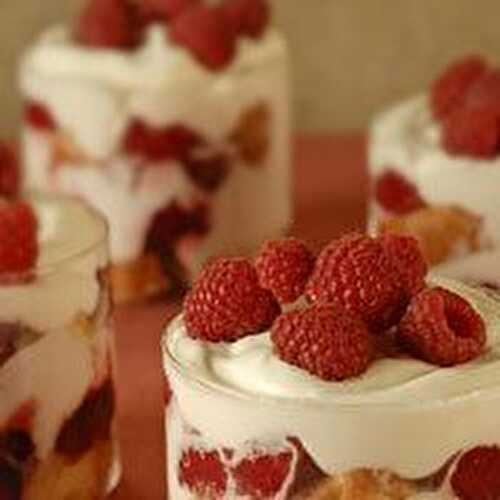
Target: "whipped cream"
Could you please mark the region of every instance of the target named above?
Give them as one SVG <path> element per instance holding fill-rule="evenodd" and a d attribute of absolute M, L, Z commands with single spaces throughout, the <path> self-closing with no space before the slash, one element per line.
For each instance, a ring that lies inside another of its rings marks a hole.
<path fill-rule="evenodd" d="M 172 323 L 165 338 L 166 371 L 183 418 L 216 447 L 239 448 L 249 442 L 293 436 L 298 438 L 325 473 L 342 472 L 362 467 L 391 470 L 405 478 L 414 479 L 426 477 L 436 472 L 451 457 L 461 450 L 483 443 L 500 443 L 495 407 L 500 411 L 500 303 L 497 297 L 457 282 L 442 280 L 440 284 L 466 298 L 486 321 L 489 347 L 482 357 L 465 365 L 444 369 L 413 359 L 385 359 L 376 361 L 362 377 L 341 383 L 326 382 L 281 361 L 274 355 L 268 333 L 247 337 L 233 344 L 211 344 L 191 339 L 187 334 L 181 316 Z"/>
<path fill-rule="evenodd" d="M 26 283 L 0 287 L 0 323 L 19 323 L 34 330 L 38 336 L 34 342 L 19 349 L 0 367 L 0 429 L 25 403 L 33 401 L 37 407 L 33 424 L 33 437 L 39 459 L 43 459 L 51 452 L 63 423 L 81 403 L 89 389 L 101 380 L 107 370 L 109 343 L 109 333 L 106 325 L 92 325 L 89 330 L 81 327 L 78 320 L 83 315 L 92 316 L 98 306 L 101 292 L 97 274 L 107 263 L 106 239 L 107 229 L 105 222 L 87 207 L 73 200 L 60 197 L 44 198 L 36 197 L 30 198 L 39 222 L 40 253 L 34 280 Z"/>
<path fill-rule="evenodd" d="M 379 115 L 375 120 L 372 128 L 369 155 L 369 161 L 372 179 L 389 168 L 401 174 L 416 186 L 422 197 L 428 204 L 436 206 L 457 205 L 483 218 L 483 233 L 495 246 L 500 244 L 500 199 L 498 187 L 500 183 L 500 159 L 486 160 L 463 156 L 450 155 L 441 146 L 441 128 L 432 116 L 427 96 L 419 96 L 402 103 Z M 461 258 L 453 260 L 438 269 L 444 275 L 457 278 L 480 279 L 486 281 L 500 282 L 500 250 L 492 251 L 487 249 L 466 258 L 466 262 Z M 371 230 L 376 226 L 377 210 L 373 208 L 370 223 Z"/>
<path fill-rule="evenodd" d="M 170 43 L 164 27 L 154 25 L 148 29 L 143 45 L 134 52 L 89 49 L 74 42 L 68 29 L 56 28 L 47 32 L 24 57 L 20 72 L 20 84 L 25 98 L 42 103 L 51 112 L 64 136 L 76 147 L 80 156 L 88 159 L 67 161 L 53 172 L 53 136 L 25 127 L 24 144 L 26 171 L 25 183 L 28 188 L 60 191 L 82 197 L 104 214 L 110 222 L 112 262 L 125 263 L 139 258 L 144 248 L 145 237 L 155 211 L 171 202 L 196 198 L 196 187 L 185 178 L 180 165 L 174 161 L 141 165 L 140 169 L 153 170 L 142 177 L 141 186 L 136 186 L 138 158 L 121 155 L 121 147 L 125 131 L 133 119 L 139 119 L 153 127 L 181 124 L 199 133 L 216 147 L 223 148 L 245 111 L 264 102 L 272 116 L 270 150 L 264 163 L 254 170 L 236 158 L 231 158 L 232 167 L 230 177 L 213 198 L 211 235 L 204 242 L 182 250 L 181 258 L 188 269 L 196 272 L 207 256 L 229 251 L 254 250 L 265 238 L 275 237 L 289 225 L 291 208 L 289 197 L 290 131 L 287 48 L 284 39 L 272 28 L 259 41 L 240 39 L 236 59 L 222 72 L 209 72 L 183 48 Z"/>
<path fill-rule="evenodd" d="M 38 219 L 40 248 L 36 278 L 27 284 L 0 286 L 1 322 L 21 323 L 42 334 L 50 334 L 53 329 L 69 323 L 80 313 L 91 314 L 97 306 L 99 295 L 98 270 L 105 267 L 107 260 L 106 245 L 107 231 L 106 224 L 89 209 L 75 201 L 63 198 L 44 199 L 35 197 L 32 202 Z"/>

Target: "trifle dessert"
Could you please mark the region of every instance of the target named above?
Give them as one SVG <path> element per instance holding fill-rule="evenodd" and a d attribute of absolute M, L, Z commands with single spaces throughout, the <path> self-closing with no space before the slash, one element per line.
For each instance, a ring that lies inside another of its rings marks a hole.
<path fill-rule="evenodd" d="M 25 102 L 24 137 L 26 187 L 68 193 L 83 198 L 106 216 L 110 224 L 112 275 L 117 300 L 139 299 L 190 279 L 208 257 L 220 254 L 236 254 L 256 251 L 264 239 L 281 235 L 290 221 L 288 64 L 285 40 L 270 24 L 271 9 L 268 0 L 90 0 L 74 28 L 57 27 L 46 32 L 24 56 L 19 79 Z"/>
<path fill-rule="evenodd" d="M 113 435 L 115 404 L 113 381 L 109 282 L 106 223 L 95 213 L 75 200 L 55 197 L 47 198 L 33 196 L 24 201 L 2 198 L 0 202 L 0 499 L 5 500 L 39 500 L 43 499 L 92 500 L 102 498 L 117 483 L 119 470 Z"/>
<path fill-rule="evenodd" d="M 266 244 L 254 263 L 246 258 L 218 259 L 207 266 L 184 301 L 183 313 L 168 326 L 163 343 L 165 371 L 174 394 L 166 411 L 169 498 L 181 499 L 452 500 L 491 500 L 500 498 L 500 432 L 496 409 L 500 402 L 498 347 L 500 336 L 500 300 L 491 289 L 427 275 L 427 266 L 414 238 L 390 234 L 375 238 L 353 233 L 330 243 L 314 258 L 305 243 L 292 238 Z"/>
<path fill-rule="evenodd" d="M 428 92 L 408 100 L 382 113 L 375 120 L 370 135 L 369 167 L 373 186 L 371 203 L 370 224 L 371 231 L 414 235 L 418 238 L 427 260 L 442 275 L 488 284 L 498 287 L 500 283 L 500 212 L 498 187 L 500 180 L 500 70 L 477 56 L 469 56 L 452 64 L 435 81 Z"/>

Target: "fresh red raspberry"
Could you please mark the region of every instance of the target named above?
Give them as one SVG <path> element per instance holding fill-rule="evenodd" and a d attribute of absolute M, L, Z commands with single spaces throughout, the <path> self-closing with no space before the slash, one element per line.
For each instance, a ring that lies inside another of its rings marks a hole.
<path fill-rule="evenodd" d="M 388 169 L 376 179 L 375 186 L 375 198 L 382 208 L 395 215 L 405 215 L 422 208 L 425 207 L 425 203 L 420 196 L 415 186 L 401 175 L 392 169 Z"/>
<path fill-rule="evenodd" d="M 169 160 L 175 160 L 182 161 L 188 156 L 192 149 L 199 145 L 203 142 L 201 138 L 197 133 L 182 125 L 178 124 L 173 125 L 160 129 L 151 127 L 139 120 L 134 120 L 128 129 L 125 136 L 124 143 L 124 147 L 127 152 L 131 154 L 136 154 L 152 162 L 159 162 Z"/>
<path fill-rule="evenodd" d="M 190 448 L 182 454 L 178 467 L 178 475 L 179 483 L 188 487 L 191 492 L 210 499 L 221 498 L 226 492 L 228 476 L 218 451 L 214 450 L 210 451 L 197 450 Z"/>
<path fill-rule="evenodd" d="M 222 7 L 231 27 L 235 30 L 236 35 L 242 35 L 257 39 L 263 35 L 270 22 L 271 14 L 270 6 L 267 0 L 228 0 Z"/>
<path fill-rule="evenodd" d="M 81 15 L 76 26 L 74 35 L 76 40 L 83 45 L 96 48 L 117 49 L 129 49 L 133 48 L 138 44 L 139 40 L 137 25 L 134 15 L 134 10 L 129 2 L 125 0 L 90 0 Z"/>
<path fill-rule="evenodd" d="M 169 31 L 170 37 L 173 42 L 188 49 L 195 58 L 209 70 L 218 71 L 226 67 L 234 58 L 236 47 L 236 38 L 233 30 L 228 29 L 226 17 L 220 8 L 199 4 L 184 11 L 172 21 Z"/>
<path fill-rule="evenodd" d="M 382 245 L 392 261 L 394 262 L 399 273 L 399 279 L 408 297 L 409 298 L 421 291 L 425 286 L 425 279 L 428 271 L 428 267 L 423 255 L 420 250 L 418 241 L 413 236 L 391 234 L 387 233 L 379 237 Z"/>
<path fill-rule="evenodd" d="M 13 197 L 18 193 L 20 186 L 20 170 L 17 156 L 13 149 L 7 144 L 0 142 L 0 196 L 9 197 Z"/>
<path fill-rule="evenodd" d="M 0 205 L 0 275 L 5 275 L 4 277 L 8 280 L 8 275 L 28 271 L 35 265 L 38 255 L 37 220 L 35 215 L 31 206 L 23 202 L 2 202 Z M 1 278 L 2 283 L 5 280 Z"/>
<path fill-rule="evenodd" d="M 440 120 L 444 119 L 449 113 L 454 111 L 462 106 L 466 97 L 467 92 L 476 81 L 484 74 L 487 69 L 487 65 L 481 57 L 475 56 L 469 56 L 449 66 L 446 70 L 434 83 L 431 90 L 431 105 L 434 116 Z"/>
<path fill-rule="evenodd" d="M 474 82 L 467 94 L 465 103 L 466 107 L 483 109 L 487 108 L 496 112 L 497 116 L 500 114 L 500 70 L 493 69 L 486 72 Z"/>
<path fill-rule="evenodd" d="M 291 467 L 293 455 L 292 450 L 286 450 L 276 454 L 262 454 L 256 453 L 252 456 L 245 458 L 236 465 L 232 471 L 232 475 L 236 484 L 236 495 L 247 498 L 275 498 L 282 489 L 291 471 Z"/>
<path fill-rule="evenodd" d="M 35 102 L 30 102 L 26 104 L 24 112 L 24 118 L 28 125 L 33 128 L 41 131 L 50 132 L 54 131 L 57 127 L 56 123 L 54 119 L 46 107 L 39 103 Z"/>
<path fill-rule="evenodd" d="M 443 134 L 442 138 L 444 150 L 453 155 L 465 155 L 480 158 L 490 158 L 494 156 L 499 152 L 500 144 L 500 117 L 499 113 L 492 109 L 486 108 L 473 108 L 465 107 L 454 112 L 446 119 L 443 125 Z"/>
<path fill-rule="evenodd" d="M 137 0 L 136 3 L 138 10 L 138 14 L 143 21 L 147 24 L 151 22 L 163 22 L 168 21 L 178 16 L 186 9 L 199 2 L 199 0 Z"/>
<path fill-rule="evenodd" d="M 306 287 L 306 295 L 310 302 L 333 302 L 363 319 L 372 332 L 377 332 L 392 326 L 397 319 L 394 315 L 401 310 L 401 306 L 405 301 L 404 293 L 399 282 L 399 273 L 394 263 L 389 257 L 379 241 L 370 237 L 358 234 L 351 234 L 333 242 L 323 249 L 318 258 L 312 275 Z"/>
<path fill-rule="evenodd" d="M 459 500 L 495 500 L 500 498 L 500 448 L 497 446 L 480 446 L 466 452 L 461 457 L 453 473 L 450 481 L 454 492 Z"/>
<path fill-rule="evenodd" d="M 215 154 L 215 155 L 203 158 L 191 158 L 184 162 L 184 167 L 191 180 L 201 189 L 208 192 L 213 192 L 218 190 L 222 185 L 229 173 L 230 169 L 230 165 L 227 156 L 223 154 Z"/>
<path fill-rule="evenodd" d="M 174 201 L 155 215 L 147 236 L 147 247 L 161 252 L 165 252 L 184 236 L 189 235 L 204 235 L 210 230 L 209 212 L 209 208 L 203 203 L 198 204 L 191 208 L 187 208 Z"/>
<path fill-rule="evenodd" d="M 256 267 L 259 277 L 259 281 L 262 287 L 271 291 L 279 302 L 283 304 L 294 303 L 304 292 L 306 284 L 312 272 L 315 260 L 313 255 L 307 246 L 304 242 L 294 238 L 268 242 L 264 245 L 259 254 L 256 261 Z"/>
<path fill-rule="evenodd" d="M 206 266 L 193 288 L 187 296 L 184 303 L 184 318 L 187 326 L 188 332 L 192 337 L 214 342 L 223 341 L 227 342 L 236 340 L 247 335 L 261 332 L 269 328 L 279 312 L 279 307 L 270 292 L 261 288 L 258 283 L 257 273 L 251 262 L 243 258 L 221 258 Z"/>
<path fill-rule="evenodd" d="M 399 337 L 405 347 L 414 355 L 430 363 L 442 366 L 451 366 L 469 361 L 480 355 L 484 348 L 486 341 L 486 327 L 482 318 L 465 299 L 450 291 L 438 287 L 426 289 L 413 298 L 399 326 Z"/>
<path fill-rule="evenodd" d="M 360 375 L 366 371 L 372 359 L 373 351 L 372 339 L 365 324 L 355 315 L 334 304 L 322 303 L 303 310 L 295 310 L 278 317 L 271 328 L 271 337 L 275 351 L 281 360 L 303 369 L 316 376 L 328 381 L 333 380 L 340 381 Z"/>

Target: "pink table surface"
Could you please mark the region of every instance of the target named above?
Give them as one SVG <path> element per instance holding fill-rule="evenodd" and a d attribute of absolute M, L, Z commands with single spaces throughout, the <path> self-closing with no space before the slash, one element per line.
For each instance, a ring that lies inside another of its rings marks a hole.
<path fill-rule="evenodd" d="M 117 336 L 119 434 L 123 458 L 123 478 L 120 486 L 111 498 L 115 500 L 160 500 L 165 498 L 165 445 L 163 423 L 163 390 L 160 355 L 160 337 L 162 328 L 180 307 L 178 301 L 119 308 L 116 313 L 117 327 Z M 292 231 L 294 235 L 305 238 L 319 246 L 345 231 L 363 227 L 364 221 L 367 180 L 365 164 L 365 138 L 360 134 L 300 137 L 295 141 L 294 184 L 295 215 Z"/>

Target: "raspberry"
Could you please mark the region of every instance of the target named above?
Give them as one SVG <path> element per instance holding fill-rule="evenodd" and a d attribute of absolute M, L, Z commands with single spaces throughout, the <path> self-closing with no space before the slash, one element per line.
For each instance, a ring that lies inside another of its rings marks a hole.
<path fill-rule="evenodd" d="M 288 437 L 287 441 L 295 448 L 296 456 L 294 471 L 295 476 L 288 489 L 287 494 L 287 498 L 309 498 L 315 488 L 328 478 L 328 477 L 318 465 L 304 447 L 300 440 L 295 437 Z"/>
<path fill-rule="evenodd" d="M 9 203 L 5 202 L 0 204 L 0 275 L 4 274 L 6 275 L 25 272 L 30 269 L 35 265 L 38 255 L 37 226 L 37 221 L 34 213 L 31 207 L 27 204 L 23 202 L 17 202 Z"/>
<path fill-rule="evenodd" d="M 480 446 L 468 451 L 462 455 L 454 471 L 450 481 L 454 492 L 459 500 L 494 500 L 500 498 L 500 448 L 497 446 Z"/>
<path fill-rule="evenodd" d="M 55 121 L 50 113 L 46 107 L 39 103 L 35 102 L 30 102 L 25 105 L 24 117 L 25 121 L 33 128 L 42 131 L 50 132 L 56 130 L 57 126 Z"/>
<path fill-rule="evenodd" d="M 153 249 L 164 252 L 182 237 L 189 234 L 200 235 L 206 234 L 210 228 L 208 208 L 205 204 L 199 204 L 189 209 L 182 206 L 176 202 L 172 203 L 156 214 L 149 230 L 147 238 L 147 247 Z"/>
<path fill-rule="evenodd" d="M 180 485 L 186 485 L 191 492 L 199 495 L 203 498 L 211 499 L 222 498 L 226 490 L 228 477 L 220 456 L 217 450 L 209 451 L 195 450 L 191 448 L 183 452 L 178 468 L 178 477 Z"/>
<path fill-rule="evenodd" d="M 124 0 L 90 0 L 80 17 L 75 30 L 75 39 L 80 43 L 87 46 L 96 48 L 117 49 L 129 49 L 135 47 L 139 41 L 137 26 L 134 16 L 134 11 L 129 3 Z"/>
<path fill-rule="evenodd" d="M 419 247 L 418 241 L 412 236 L 399 235 L 387 233 L 379 238 L 386 252 L 394 263 L 399 272 L 400 282 L 406 293 L 410 297 L 416 294 L 425 287 L 425 280 L 428 270 L 427 264 Z"/>
<path fill-rule="evenodd" d="M 482 351 L 486 342 L 486 330 L 484 322 L 481 317 L 466 300 L 453 292 L 437 287 L 422 291 L 412 299 L 405 315 L 399 324 L 399 337 L 405 347 L 417 357 L 427 362 L 441 366 L 451 366 L 469 361 L 477 357 Z"/>
<path fill-rule="evenodd" d="M 222 258 L 214 261 L 205 268 L 191 291 L 187 296 L 184 303 L 184 315 L 189 334 L 193 337 L 209 341 L 233 341 L 249 334 L 259 333 L 270 327 L 279 312 L 279 307 L 270 292 L 259 287 L 256 270 L 248 260 L 243 258 L 236 258 L 226 259 Z"/>
<path fill-rule="evenodd" d="M 405 299 L 404 294 L 399 282 L 399 273 L 380 242 L 367 236 L 352 234 L 333 242 L 323 249 L 316 262 L 315 268 L 306 287 L 306 295 L 310 302 L 334 302 L 352 313 L 361 317 L 372 331 L 377 332 L 393 325 L 396 320 L 395 313 L 401 310 L 402 303 Z"/>
<path fill-rule="evenodd" d="M 271 11 L 269 4 L 267 0 L 228 0 L 222 7 L 231 27 L 235 30 L 236 35 L 245 35 L 251 38 L 258 39 L 263 35 L 270 21 Z"/>
<path fill-rule="evenodd" d="M 442 139 L 444 149 L 449 153 L 455 155 L 466 155 L 481 158 L 490 158 L 494 156 L 498 153 L 500 144 L 500 115 L 492 109 L 484 108 L 464 108 L 455 111 L 446 119 L 443 125 L 443 134 Z"/>
<path fill-rule="evenodd" d="M 15 153 L 13 149 L 6 144 L 0 142 L 0 196 L 9 197 L 13 197 L 18 193 L 20 186 L 20 173 L 17 155 Z"/>
<path fill-rule="evenodd" d="M 446 117 L 450 112 L 454 111 L 462 106 L 466 97 L 467 92 L 476 81 L 484 74 L 487 69 L 487 65 L 482 58 L 475 56 L 469 56 L 451 65 L 434 83 L 431 90 L 431 106 L 434 116 L 440 120 Z"/>
<path fill-rule="evenodd" d="M 418 192 L 416 187 L 401 175 L 392 169 L 388 169 L 376 180 L 375 187 L 375 197 L 377 201 L 384 209 L 393 214 L 398 215 L 405 215 L 422 208 L 426 205 L 425 204 Z"/>
<path fill-rule="evenodd" d="M 167 21 L 174 18 L 179 15 L 185 10 L 199 1 L 200 0 L 137 0 L 138 15 L 145 21 L 146 25 L 151 22 L 162 21 Z"/>
<path fill-rule="evenodd" d="M 317 304 L 305 310 L 295 310 L 278 317 L 274 323 L 271 332 L 271 337 L 276 354 L 284 361 L 301 368 L 325 380 L 335 380 L 340 381 L 360 375 L 366 371 L 372 358 L 372 344 L 371 337 L 364 323 L 356 316 L 334 304 Z"/>
<path fill-rule="evenodd" d="M 466 103 L 465 101 L 466 107 L 475 108 L 488 108 L 495 111 L 497 115 L 500 113 L 500 70 L 491 70 L 486 72 L 474 82 L 467 94 Z"/>
<path fill-rule="evenodd" d="M 225 15 L 220 8 L 199 4 L 184 11 L 172 21 L 169 32 L 171 40 L 175 43 L 188 49 L 195 58 L 208 69 L 215 71 L 221 70 L 231 62 L 235 55 L 236 43 L 236 37 L 232 30 L 228 29 Z"/>
<path fill-rule="evenodd" d="M 170 160 L 175 160 L 182 161 L 187 157 L 191 150 L 203 142 L 200 136 L 190 129 L 181 125 L 174 125 L 160 129 L 151 127 L 139 120 L 134 120 L 126 133 L 124 141 L 124 148 L 130 154 L 136 154 L 143 158 L 152 162 L 158 162 Z"/>
<path fill-rule="evenodd" d="M 229 173 L 230 167 L 227 156 L 221 154 L 217 154 L 206 158 L 192 158 L 184 163 L 184 167 L 189 176 L 198 187 L 208 192 L 213 192 L 219 189 Z"/>
<path fill-rule="evenodd" d="M 275 498 L 283 487 L 290 473 L 293 455 L 291 451 L 283 451 L 275 455 L 267 454 L 256 454 L 253 456 L 245 458 L 231 471 L 236 484 L 236 495 L 247 498 Z"/>
<path fill-rule="evenodd" d="M 308 279 L 312 272 L 314 265 L 314 257 L 304 242 L 294 238 L 290 238 L 285 240 L 271 241 L 265 244 L 260 253 L 256 261 L 256 267 L 259 277 L 259 282 L 262 287 L 271 291 L 280 303 L 285 304 L 294 302 L 303 294 Z"/>

